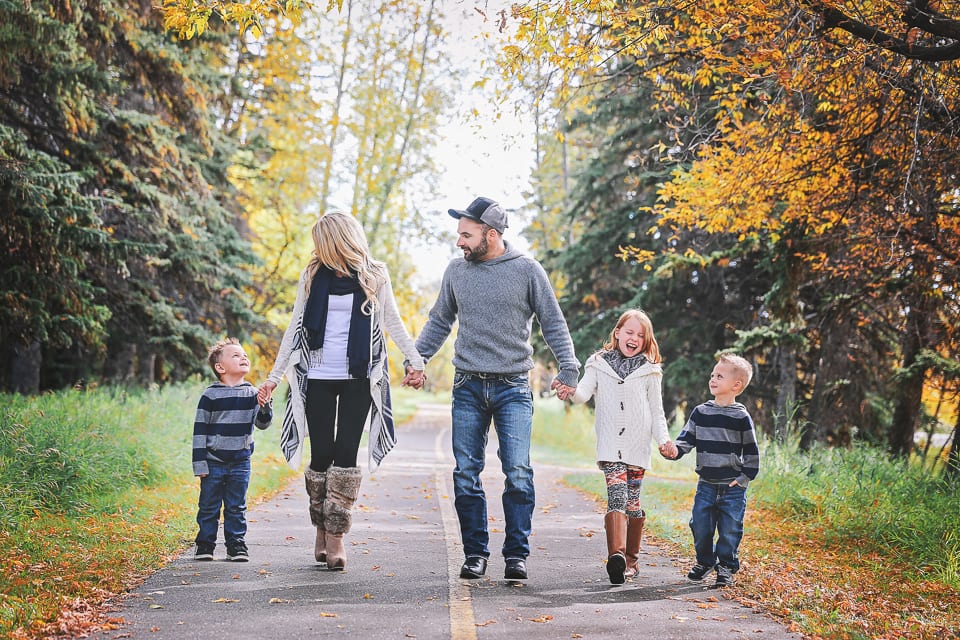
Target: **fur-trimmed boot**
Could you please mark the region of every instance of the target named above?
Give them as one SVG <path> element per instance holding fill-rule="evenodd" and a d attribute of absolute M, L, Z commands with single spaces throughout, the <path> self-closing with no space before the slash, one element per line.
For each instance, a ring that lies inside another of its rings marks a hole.
<path fill-rule="evenodd" d="M 637 575 L 639 571 L 638 563 L 643 531 L 646 517 L 645 512 L 641 511 L 641 517 L 629 517 L 628 521 L 626 539 L 626 564 L 625 577 L 631 578 Z"/>
<path fill-rule="evenodd" d="M 359 493 L 362 475 L 359 467 L 344 468 L 333 466 L 327 470 L 327 493 L 323 511 L 324 519 L 326 559 L 328 570 L 344 570 L 346 562 L 345 551 L 343 544 L 343 536 L 350 531 L 352 522 L 352 509 Z"/>
<path fill-rule="evenodd" d="M 612 511 L 606 514 L 604 519 L 608 556 L 606 568 L 611 584 L 623 584 L 625 580 L 624 573 L 626 566 L 626 559 L 625 552 L 627 532 L 627 517 L 624 512 Z"/>
<path fill-rule="evenodd" d="M 324 504 L 326 497 L 327 473 L 314 471 L 308 467 L 305 471 L 305 484 L 307 493 L 309 497 L 309 511 L 312 524 L 316 527 L 315 550 L 314 548 L 315 558 L 318 563 L 326 562 L 325 532 L 324 525 Z"/>

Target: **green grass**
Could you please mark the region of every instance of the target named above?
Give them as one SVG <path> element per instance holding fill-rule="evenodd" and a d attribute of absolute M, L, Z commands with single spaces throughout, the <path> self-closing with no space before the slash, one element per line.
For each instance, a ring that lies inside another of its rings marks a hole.
<path fill-rule="evenodd" d="M 191 467 L 192 420 L 205 382 L 147 390 L 114 388 L 54 393 L 33 397 L 4 394 L 0 439 L 0 555 L 5 559 L 0 577 L 0 638 L 14 633 L 43 635 L 42 627 L 73 599 L 94 597 L 101 590 L 121 591 L 132 577 L 160 564 L 170 553 L 189 544 L 194 534 L 198 484 Z M 249 494 L 252 503 L 287 484 L 293 474 L 279 453 L 279 420 L 267 431 L 258 433 Z"/>
<path fill-rule="evenodd" d="M 751 486 L 751 497 L 769 505 L 777 505 L 794 517 L 823 528 L 829 539 L 836 542 L 872 546 L 874 550 L 890 553 L 894 548 L 919 569 L 918 573 L 960 589 L 960 506 L 955 485 L 922 469 L 916 464 L 891 459 L 881 450 L 864 446 L 842 449 L 817 448 L 809 452 L 800 452 L 793 445 L 777 446 L 765 446 L 761 479 Z"/>

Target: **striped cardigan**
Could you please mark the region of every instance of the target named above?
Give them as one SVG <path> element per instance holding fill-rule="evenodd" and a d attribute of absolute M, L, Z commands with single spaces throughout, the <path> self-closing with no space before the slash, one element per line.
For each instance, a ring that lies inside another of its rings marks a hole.
<path fill-rule="evenodd" d="M 415 370 L 424 370 L 424 361 L 419 354 L 400 317 L 388 273 L 385 281 L 377 291 L 377 311 L 371 318 L 369 378 L 372 403 L 367 424 L 369 429 L 368 466 L 372 473 L 396 444 L 396 438 L 390 396 L 387 350 L 383 330 L 387 332 Z M 303 326 L 304 312 L 308 295 L 306 291 L 308 274 L 306 269 L 301 273 L 291 320 L 282 340 L 275 364 L 267 379 L 277 385 L 285 374 L 292 390 L 285 408 L 280 444 L 283 453 L 289 465 L 298 471 L 301 465 L 303 445 L 308 433 L 305 411 L 308 367 L 310 361 L 307 336 Z"/>

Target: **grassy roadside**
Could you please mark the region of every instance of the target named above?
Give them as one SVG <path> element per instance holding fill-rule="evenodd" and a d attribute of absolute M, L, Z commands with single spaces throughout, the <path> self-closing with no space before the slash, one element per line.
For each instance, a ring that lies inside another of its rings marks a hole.
<path fill-rule="evenodd" d="M 766 447 L 759 479 L 751 485 L 737 585 L 726 593 L 749 604 L 758 604 L 809 638 L 872 640 L 960 638 L 960 503 L 952 488 L 907 465 L 890 462 L 883 454 L 866 449 L 825 451 L 803 454 L 790 447 Z M 687 523 L 696 483 L 692 455 L 674 463 L 655 456 L 642 490 L 648 530 L 658 545 L 685 563 L 692 563 L 692 543 Z M 541 459 L 585 469 L 568 475 L 565 481 L 603 501 L 606 495 L 601 474 L 593 468 L 593 416 L 582 407 L 565 407 L 556 399 L 538 402 L 534 431 L 535 450 Z"/>
<path fill-rule="evenodd" d="M 189 544 L 194 534 L 197 487 L 191 468 L 192 423 L 197 401 L 205 383 L 148 390 L 111 388 L 46 394 L 37 397 L 3 396 L 3 413 L 0 425 L 0 555 L 4 560 L 0 581 L 0 637 L 29 638 L 81 632 L 101 600 L 109 594 L 120 592 Z M 292 474 L 279 453 L 277 425 L 258 435 L 249 495 L 253 503 L 286 485 Z"/>
<path fill-rule="evenodd" d="M 3 395 L 0 428 L 0 557 L 5 558 L 0 571 L 0 637 L 21 640 L 59 636 L 75 637 L 95 626 L 112 624 L 97 608 L 107 597 L 130 588 L 193 542 L 198 484 L 191 471 L 192 424 L 197 402 L 206 382 L 150 390 L 110 388 L 55 393 L 34 397 Z M 283 394 L 276 394 L 276 420 L 269 430 L 258 432 L 248 499 L 251 505 L 267 499 L 297 476 L 278 453 Z M 399 424 L 412 417 L 419 402 L 446 401 L 443 397 L 397 389 L 394 393 L 394 417 Z"/>

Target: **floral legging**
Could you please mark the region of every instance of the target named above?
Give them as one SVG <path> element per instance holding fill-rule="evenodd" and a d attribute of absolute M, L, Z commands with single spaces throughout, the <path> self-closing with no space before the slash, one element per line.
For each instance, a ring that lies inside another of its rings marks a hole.
<path fill-rule="evenodd" d="M 612 462 L 600 461 L 597 465 L 604 474 L 607 489 L 608 501 L 607 512 L 625 512 L 628 517 L 638 518 L 644 515 L 641 505 L 640 497 L 642 481 L 645 474 L 645 469 L 620 462 Z"/>

